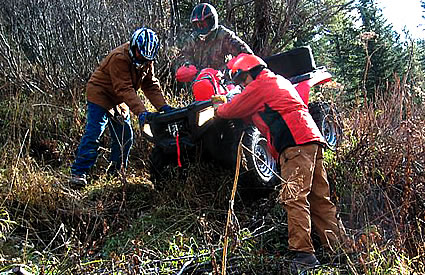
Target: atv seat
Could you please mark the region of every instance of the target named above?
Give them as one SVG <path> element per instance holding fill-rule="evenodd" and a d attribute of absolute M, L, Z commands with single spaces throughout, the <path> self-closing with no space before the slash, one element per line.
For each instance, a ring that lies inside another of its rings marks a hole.
<path fill-rule="evenodd" d="M 313 57 L 311 48 L 308 46 L 305 46 L 297 48 L 281 53 L 280 53 L 264 58 L 264 60 L 267 64 L 269 69 L 275 73 L 283 76 L 288 79 L 294 84 L 311 78 L 310 73 L 314 72 L 317 68 Z"/>

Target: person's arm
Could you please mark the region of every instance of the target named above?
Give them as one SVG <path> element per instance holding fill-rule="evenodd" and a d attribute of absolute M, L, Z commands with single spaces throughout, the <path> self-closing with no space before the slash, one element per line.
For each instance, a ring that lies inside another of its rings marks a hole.
<path fill-rule="evenodd" d="M 144 78 L 141 85 L 141 88 L 144 94 L 148 99 L 155 107 L 158 110 L 166 104 L 165 100 L 163 96 L 162 91 L 159 80 L 156 77 L 154 71 L 154 66 L 152 61 L 151 63 L 147 74 Z"/>
<path fill-rule="evenodd" d="M 231 30 L 228 30 L 226 40 L 226 42 L 224 46 L 225 48 L 224 50 L 228 53 L 235 57 L 241 53 L 253 54 L 253 52 L 249 46 Z"/>
<path fill-rule="evenodd" d="M 133 86 L 130 69 L 130 65 L 126 59 L 123 56 L 117 55 L 112 58 L 110 62 L 113 62 L 113 65 L 109 66 L 109 74 L 111 79 L 112 87 L 114 91 L 118 98 L 128 105 L 131 111 L 136 115 L 141 113 L 146 110 L 146 109 L 141 99 L 137 94 Z"/>
<path fill-rule="evenodd" d="M 217 108 L 216 115 L 219 117 L 228 119 L 239 118 L 243 118 L 250 117 L 260 109 L 262 105 L 262 101 L 261 92 L 256 85 L 248 85 L 243 92 L 237 95 L 233 98 L 231 102 L 222 105 Z"/>
<path fill-rule="evenodd" d="M 197 45 L 197 41 L 199 41 L 192 33 L 185 41 L 181 53 L 182 53 L 182 57 L 179 63 L 180 66 L 184 64 L 185 63 L 189 63 L 193 65 L 198 66 L 198 65 L 194 57 L 195 57 L 195 53 Z"/>

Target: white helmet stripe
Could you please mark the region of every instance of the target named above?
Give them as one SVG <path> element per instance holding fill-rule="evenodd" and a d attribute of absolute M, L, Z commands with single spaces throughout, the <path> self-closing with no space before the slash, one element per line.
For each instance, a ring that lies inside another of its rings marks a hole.
<path fill-rule="evenodd" d="M 133 54 L 132 49 L 136 46 L 142 56 L 149 60 L 153 60 L 155 58 L 159 48 L 159 40 L 156 34 L 153 30 L 146 28 L 142 28 L 135 31 L 130 41 L 130 54 L 133 59 Z"/>
<path fill-rule="evenodd" d="M 153 44 L 152 37 L 152 33 L 147 33 L 147 40 L 145 46 L 146 44 L 146 55 L 150 57 L 152 56 L 152 42 Z"/>

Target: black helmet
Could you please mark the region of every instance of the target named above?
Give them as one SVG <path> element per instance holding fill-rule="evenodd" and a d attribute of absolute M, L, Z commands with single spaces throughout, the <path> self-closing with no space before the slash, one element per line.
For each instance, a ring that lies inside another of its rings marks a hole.
<path fill-rule="evenodd" d="M 202 38 L 203 38 L 218 27 L 218 15 L 216 9 L 211 4 L 205 3 L 200 3 L 192 9 L 191 18 L 191 22 L 196 33 Z"/>

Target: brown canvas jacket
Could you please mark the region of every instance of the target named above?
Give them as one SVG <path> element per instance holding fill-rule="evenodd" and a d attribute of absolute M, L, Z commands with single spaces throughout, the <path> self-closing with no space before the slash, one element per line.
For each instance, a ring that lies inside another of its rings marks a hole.
<path fill-rule="evenodd" d="M 186 40 L 186 44 L 183 48 L 182 51 L 184 58 L 197 67 L 198 71 L 205 68 L 212 68 L 217 70 L 221 70 L 225 69 L 226 64 L 231 58 L 236 56 L 241 53 L 247 53 L 251 54 L 253 53 L 249 46 L 243 41 L 232 31 L 221 25 L 219 25 L 217 29 L 207 36 L 205 41 L 200 40 L 197 36 L 192 35 Z"/>
<path fill-rule="evenodd" d="M 166 104 L 161 89 L 159 81 L 155 76 L 153 62 L 148 62 L 139 71 L 131 61 L 129 53 L 129 41 L 111 51 L 107 57 L 103 59 L 99 66 L 92 75 L 88 82 L 86 89 L 87 95 L 87 100 L 109 110 L 120 104 L 125 103 L 136 116 L 146 110 L 142 100 L 137 93 L 137 89 L 141 89 L 150 102 L 158 109 Z"/>

